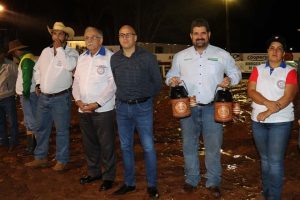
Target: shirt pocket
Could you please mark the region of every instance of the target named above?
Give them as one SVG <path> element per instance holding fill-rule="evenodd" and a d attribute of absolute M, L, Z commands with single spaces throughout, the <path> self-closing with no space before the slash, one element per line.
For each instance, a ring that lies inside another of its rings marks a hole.
<path fill-rule="evenodd" d="M 215 75 L 223 71 L 222 67 L 219 62 L 215 61 L 211 61 L 209 60 L 207 61 L 206 62 L 206 68 L 207 74 L 213 74 Z"/>

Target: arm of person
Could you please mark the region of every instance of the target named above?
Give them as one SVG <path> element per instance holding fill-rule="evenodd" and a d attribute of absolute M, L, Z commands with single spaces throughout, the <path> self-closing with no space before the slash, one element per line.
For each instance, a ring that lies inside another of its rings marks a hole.
<path fill-rule="evenodd" d="M 101 95 L 99 95 L 99 97 L 96 102 L 90 103 L 85 106 L 84 109 L 85 112 L 92 112 L 97 109 L 104 105 L 113 98 L 114 98 L 116 90 L 116 85 L 114 80 L 113 75 L 111 71 L 111 68 L 109 67 L 110 70 L 107 73 L 107 83 L 106 87 L 102 90 Z"/>
<path fill-rule="evenodd" d="M 149 63 L 151 80 L 154 86 L 154 95 L 158 95 L 159 91 L 160 92 L 162 85 L 162 76 L 160 72 L 160 66 L 159 66 L 157 61 L 155 57 L 153 55 L 150 59 L 150 63 Z"/>
<path fill-rule="evenodd" d="M 100 96 L 97 100 L 97 102 L 94 102 L 98 104 L 96 108 L 96 109 L 104 105 L 110 100 L 114 97 L 116 90 L 116 85 L 114 81 L 114 79 L 112 74 L 112 72 L 108 78 L 108 83 L 104 90 L 103 91 Z"/>
<path fill-rule="evenodd" d="M 180 71 L 179 67 L 178 56 L 175 54 L 173 58 L 172 63 L 171 69 L 167 72 L 166 76 L 166 80 L 165 81 L 166 85 L 174 87 L 174 86 L 179 85 L 182 81 L 180 79 Z"/>
<path fill-rule="evenodd" d="M 278 105 L 277 105 L 276 101 L 272 101 L 264 97 L 261 93 L 256 90 L 256 85 L 258 74 L 257 68 L 255 67 L 252 72 L 250 76 L 248 81 L 248 85 L 247 92 L 249 97 L 257 104 L 266 106 L 269 111 L 269 112 L 273 113 L 278 111 L 279 109 Z"/>
<path fill-rule="evenodd" d="M 18 74 L 18 66 L 14 63 L 12 63 L 10 67 L 11 68 L 9 68 L 11 73 L 10 74 L 12 83 L 15 85 L 16 83 L 17 78 Z"/>
<path fill-rule="evenodd" d="M 297 74 L 296 70 L 292 69 L 288 74 L 286 80 L 286 84 L 284 94 L 281 98 L 277 100 L 277 103 L 280 108 L 281 109 L 282 109 L 289 105 L 294 99 L 297 94 L 298 90 L 298 85 Z"/>
<path fill-rule="evenodd" d="M 84 108 L 87 104 L 83 102 L 82 101 L 80 97 L 80 90 L 79 81 L 79 77 L 76 72 L 75 70 L 73 85 L 72 86 L 72 94 L 75 101 L 75 103 L 79 108 L 80 110 L 84 112 Z"/>
<path fill-rule="evenodd" d="M 225 78 L 229 78 L 229 80 L 224 79 L 223 81 L 225 81 L 225 86 L 227 83 L 228 80 L 230 85 L 235 85 L 239 83 L 242 77 L 242 74 L 240 69 L 235 63 L 235 61 L 232 56 L 228 53 L 227 58 L 225 60 L 225 68 L 226 66 L 225 74 L 229 77 L 225 77 Z"/>
<path fill-rule="evenodd" d="M 72 72 L 76 66 L 77 65 L 77 61 L 79 56 L 78 52 L 74 49 L 67 49 L 69 50 L 62 48 L 64 47 L 58 47 L 60 48 L 56 48 L 57 53 L 56 55 L 58 59 L 62 61 L 62 65 L 65 70 Z"/>
<path fill-rule="evenodd" d="M 28 58 L 27 58 L 23 60 L 21 66 L 22 73 L 23 85 L 23 95 L 25 98 L 29 98 L 30 94 L 30 91 L 32 82 L 33 70 L 35 62 Z"/>
<path fill-rule="evenodd" d="M 36 83 L 36 86 L 35 91 L 38 96 L 41 92 L 40 87 L 40 65 L 41 59 L 40 59 L 44 51 L 43 51 L 41 55 L 40 56 L 40 57 L 35 64 L 33 70 L 33 77 Z"/>

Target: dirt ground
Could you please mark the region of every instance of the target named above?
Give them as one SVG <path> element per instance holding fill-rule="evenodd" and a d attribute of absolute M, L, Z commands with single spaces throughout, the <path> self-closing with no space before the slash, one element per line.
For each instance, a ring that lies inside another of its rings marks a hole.
<path fill-rule="evenodd" d="M 25 163 L 32 160 L 32 156 L 23 156 L 22 152 L 25 148 L 25 132 L 20 120 L 21 143 L 15 151 L 9 154 L 6 149 L 0 149 L 0 200 L 58 200 L 62 199 L 75 200 L 90 199 L 133 200 L 142 200 L 147 199 L 144 161 L 142 149 L 137 136 L 135 142 L 136 170 L 137 188 L 135 192 L 120 197 L 111 196 L 112 192 L 119 188 L 123 180 L 123 170 L 118 138 L 116 138 L 117 166 L 117 177 L 113 188 L 104 193 L 98 191 L 101 181 L 85 185 L 79 185 L 79 178 L 86 175 L 86 164 L 84 156 L 81 136 L 75 107 L 74 106 L 71 123 L 70 162 L 66 171 L 60 173 L 54 172 L 51 168 L 33 169 L 25 167 Z M 240 102 L 242 110 L 240 115 L 234 118 L 233 122 L 224 124 L 224 139 L 222 153 L 222 166 L 223 170 L 222 181 L 222 199 L 230 200 L 241 199 L 256 199 L 261 190 L 260 175 L 260 161 L 252 139 L 250 124 L 250 112 L 249 101 L 246 96 L 246 81 L 242 81 L 239 86 L 232 88 L 234 98 Z M 198 189 L 191 193 L 185 193 L 182 188 L 184 181 L 184 171 L 183 166 L 182 143 L 178 119 L 172 118 L 168 95 L 169 89 L 165 86 L 155 101 L 155 142 L 158 158 L 158 177 L 160 200 L 176 200 L 187 199 L 191 200 L 206 199 L 212 199 L 204 184 L 205 179 L 202 178 Z M 283 195 L 282 199 L 295 200 L 300 199 L 300 155 L 297 147 L 298 127 L 295 123 L 286 155 L 285 166 L 285 177 Z M 49 159 L 54 165 L 55 139 L 55 131 L 51 137 L 49 155 Z M 201 174 L 205 174 L 203 143 L 199 149 L 199 156 L 201 160 Z M 18 109 L 19 115 L 22 110 Z"/>

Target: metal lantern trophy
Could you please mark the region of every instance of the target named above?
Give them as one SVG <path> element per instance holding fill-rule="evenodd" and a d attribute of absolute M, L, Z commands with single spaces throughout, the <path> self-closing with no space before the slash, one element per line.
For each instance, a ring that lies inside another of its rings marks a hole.
<path fill-rule="evenodd" d="M 217 90 L 215 97 L 214 102 L 215 109 L 214 116 L 216 122 L 222 122 L 220 123 L 232 121 L 231 120 L 233 119 L 233 114 L 235 115 L 239 115 L 241 110 L 239 102 L 233 102 L 233 98 L 231 93 L 228 89 Z"/>
<path fill-rule="evenodd" d="M 172 106 L 172 110 L 173 116 L 179 118 L 183 118 L 191 115 L 190 102 L 188 95 L 188 93 L 184 86 L 183 86 L 177 85 L 179 86 L 171 87 L 170 94 L 171 102 Z"/>

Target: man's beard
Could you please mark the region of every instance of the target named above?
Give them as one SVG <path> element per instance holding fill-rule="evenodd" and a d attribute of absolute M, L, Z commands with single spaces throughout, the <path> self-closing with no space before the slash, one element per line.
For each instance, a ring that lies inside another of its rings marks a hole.
<path fill-rule="evenodd" d="M 207 46 L 209 44 L 203 39 L 198 39 L 193 43 L 195 44 L 193 44 L 195 48 L 202 48 Z"/>

